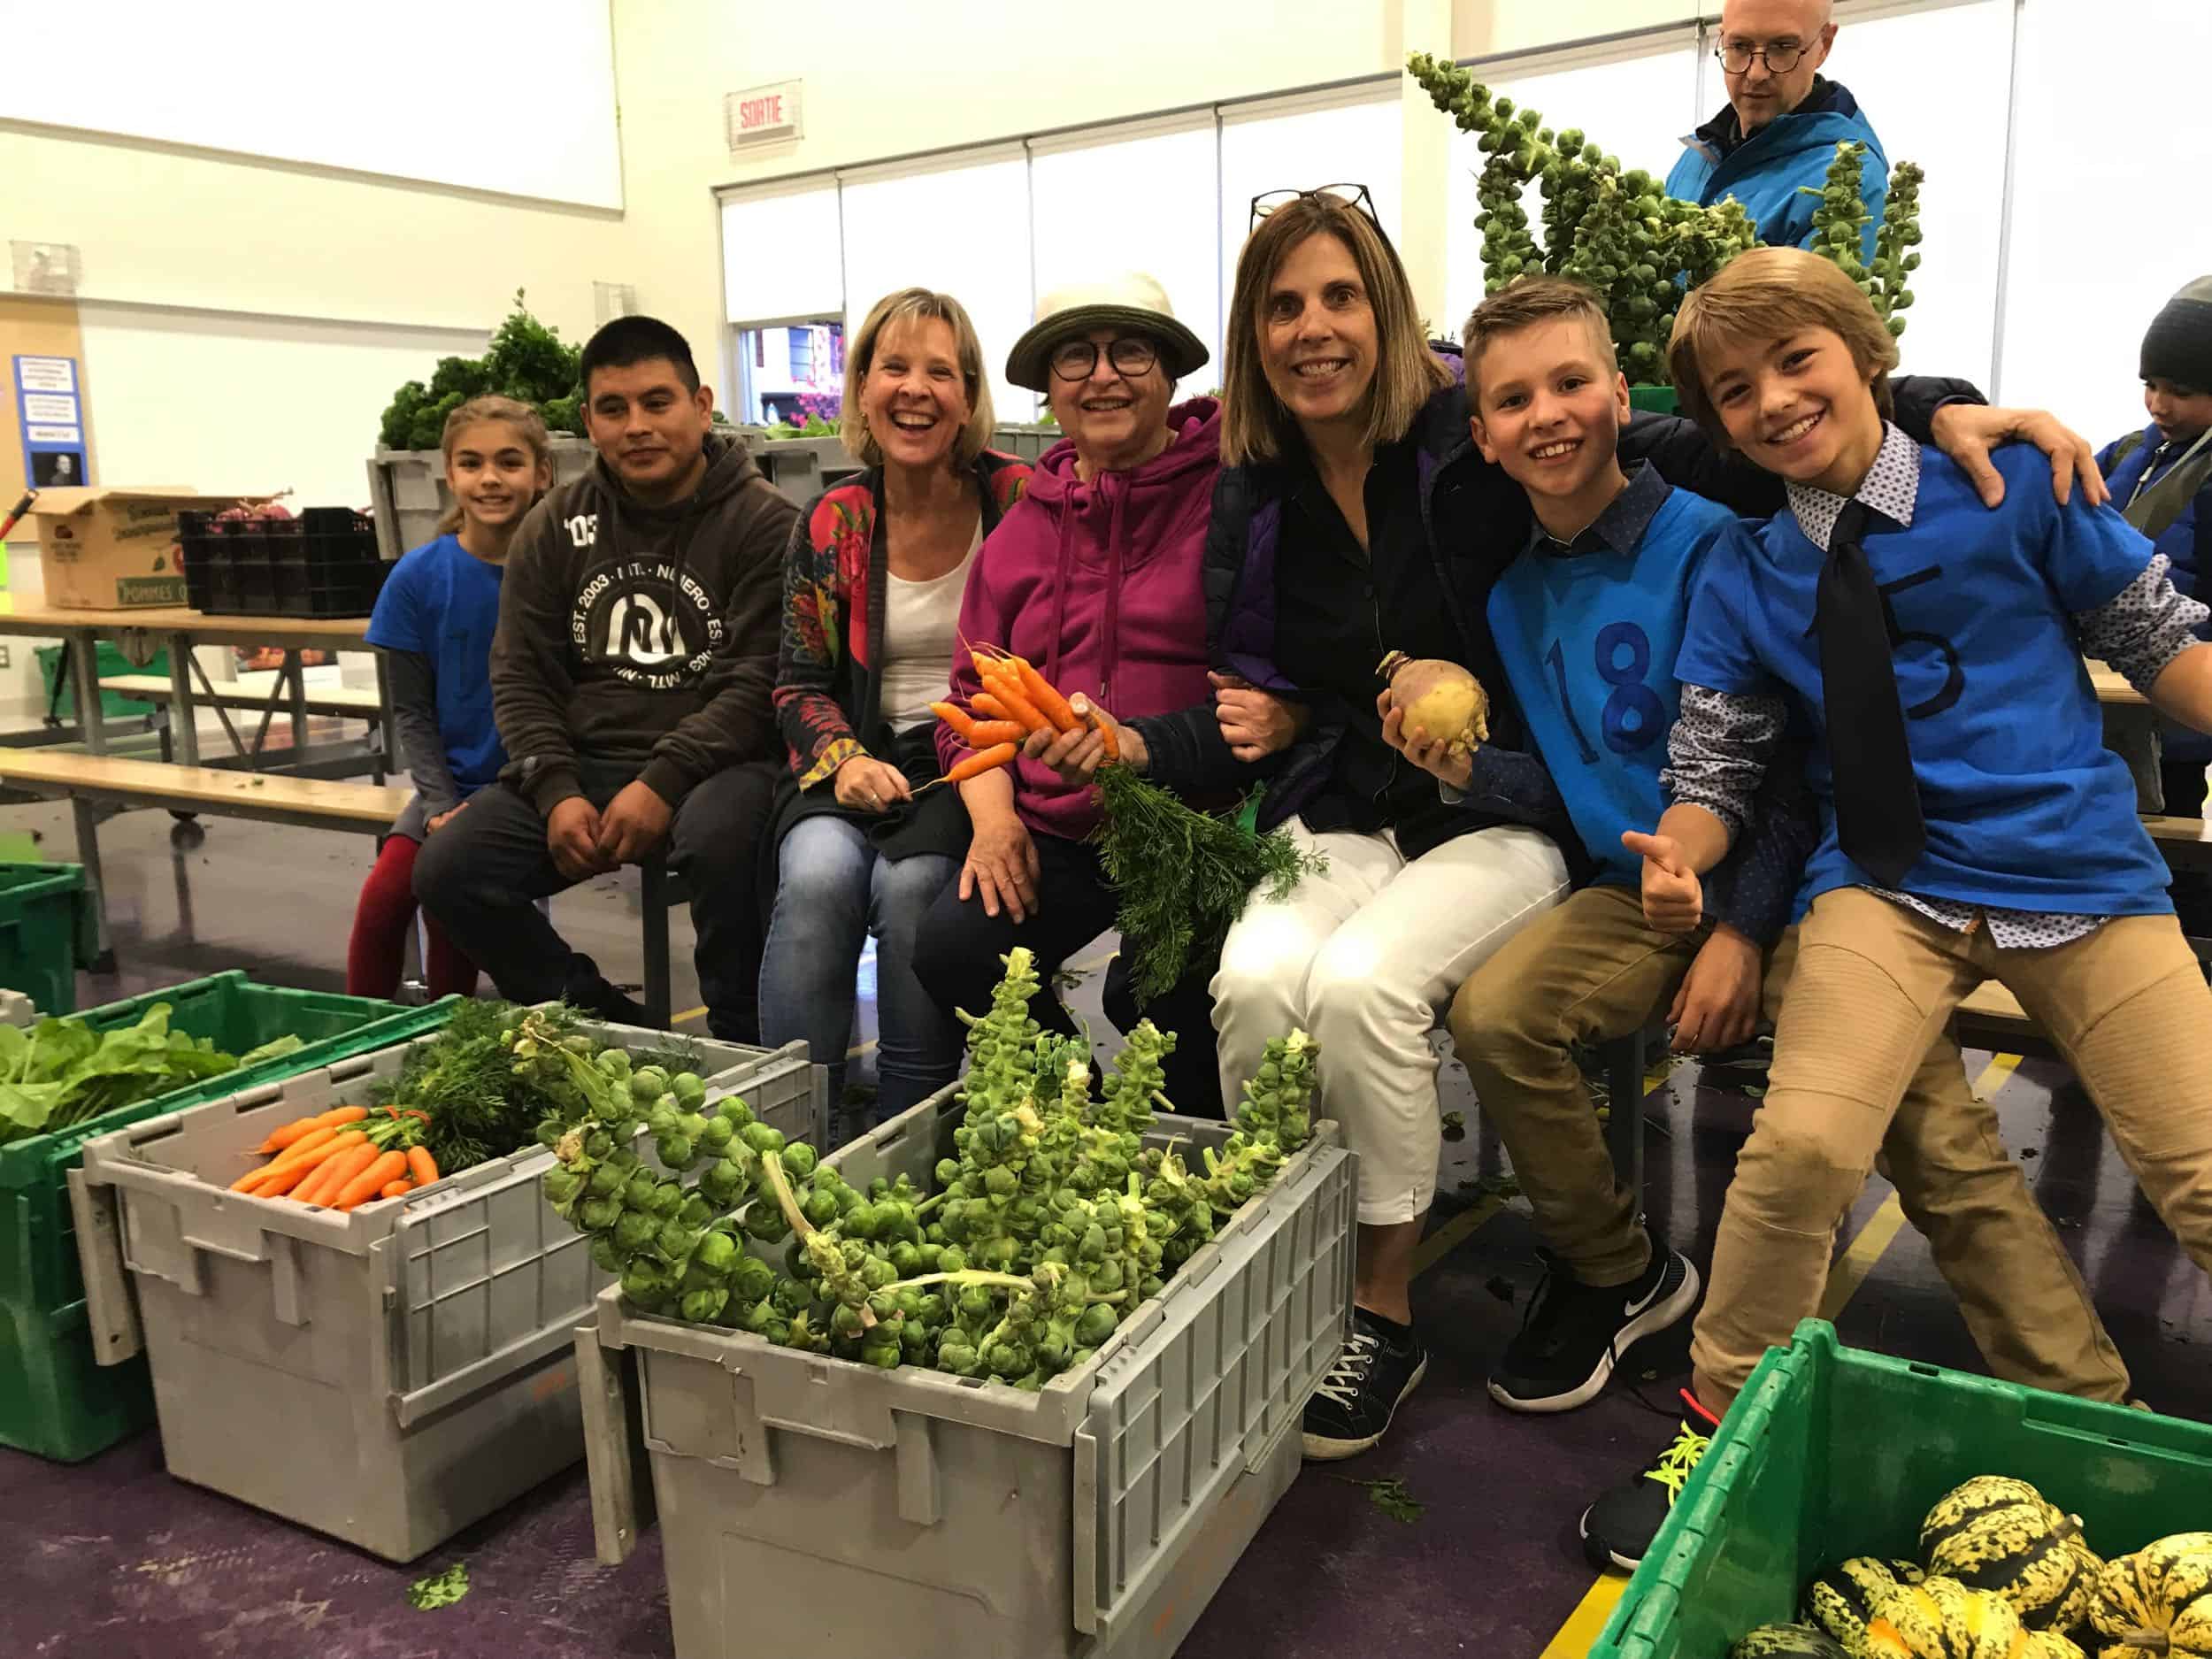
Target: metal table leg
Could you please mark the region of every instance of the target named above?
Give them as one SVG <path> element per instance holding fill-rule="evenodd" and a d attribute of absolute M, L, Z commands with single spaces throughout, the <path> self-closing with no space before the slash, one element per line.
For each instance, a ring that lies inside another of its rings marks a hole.
<path fill-rule="evenodd" d="M 73 685 L 73 694 L 81 736 L 90 754 L 104 755 L 107 747 L 102 695 L 98 683 L 96 644 L 91 629 L 75 629 L 69 634 L 65 642 Z"/>
<path fill-rule="evenodd" d="M 282 676 L 289 689 L 292 746 L 296 754 L 308 748 L 308 717 L 304 683 L 304 668 L 302 651 L 295 648 L 287 649 Z"/>
<path fill-rule="evenodd" d="M 385 766 L 395 771 L 403 769 L 403 759 L 396 741 L 396 712 L 383 653 L 378 649 L 373 653 L 375 678 L 380 708 L 379 721 Z"/>
<path fill-rule="evenodd" d="M 192 685 L 193 653 L 190 635 L 174 632 L 167 637 L 172 688 L 170 715 L 177 755 L 183 764 L 196 766 L 201 763 L 196 731 L 196 712 Z"/>
<path fill-rule="evenodd" d="M 104 889 L 101 873 L 96 827 L 97 818 L 94 803 L 81 795 L 71 799 L 79 856 L 87 890 L 91 895 L 96 930 L 96 954 L 94 971 L 104 972 L 113 972 L 112 945 L 104 905 Z"/>

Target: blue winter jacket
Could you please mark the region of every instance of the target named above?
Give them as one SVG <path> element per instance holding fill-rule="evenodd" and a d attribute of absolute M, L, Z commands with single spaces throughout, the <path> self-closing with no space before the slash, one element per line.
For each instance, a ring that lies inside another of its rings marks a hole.
<path fill-rule="evenodd" d="M 1685 150 L 1667 177 L 1665 189 L 1671 196 L 1709 206 L 1733 196 L 1758 226 L 1761 241 L 1771 246 L 1803 246 L 1809 242 L 1820 194 L 1839 142 L 1863 142 L 1869 149 L 1862 162 L 1862 196 L 1870 217 L 1863 231 L 1863 257 L 1871 259 L 1886 196 L 1888 165 L 1883 146 L 1847 88 L 1817 77 L 1806 102 L 1743 139 L 1733 107 L 1729 105 L 1685 140 Z"/>
<path fill-rule="evenodd" d="M 2200 588 L 2203 573 L 2212 564 L 2212 477 L 2208 477 L 2154 539 L 2154 549 L 2170 560 L 2170 577 L 2181 593 L 2212 604 L 2212 595 Z M 2139 490 L 2147 488 L 2169 474 L 2192 448 L 2188 442 L 2167 445 L 2158 426 L 2152 422 L 2140 433 L 2107 445 L 2096 457 L 2116 506 L 2126 513 Z M 2212 762 L 2212 737 L 2168 721 L 2162 724 L 2166 757 L 2176 760 Z M 2199 627 L 2199 637 L 2212 639 L 2212 619 Z"/>

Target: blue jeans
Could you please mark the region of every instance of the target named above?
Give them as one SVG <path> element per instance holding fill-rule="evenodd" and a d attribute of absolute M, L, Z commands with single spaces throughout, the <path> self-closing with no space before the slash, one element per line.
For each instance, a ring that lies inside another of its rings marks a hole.
<path fill-rule="evenodd" d="M 879 1118 L 910 1109 L 955 1079 L 963 1056 L 962 1029 L 926 991 L 913 970 L 915 940 L 921 920 L 957 871 L 956 861 L 938 854 L 917 854 L 895 861 L 881 858 L 860 828 L 840 818 L 826 815 L 801 818 L 785 836 L 779 852 L 779 880 L 760 979 L 760 1018 L 764 1042 L 772 1046 L 803 1038 L 816 1061 L 827 1065 L 832 1108 L 841 1100 L 854 1015 L 857 964 L 867 934 L 877 939 Z"/>

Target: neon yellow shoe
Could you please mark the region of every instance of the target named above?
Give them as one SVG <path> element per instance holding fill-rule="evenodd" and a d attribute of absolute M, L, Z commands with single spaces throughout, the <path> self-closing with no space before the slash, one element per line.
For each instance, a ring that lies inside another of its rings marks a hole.
<path fill-rule="evenodd" d="M 1594 1566 L 1634 1571 L 1661 1529 L 1690 1475 L 1704 1455 L 1718 1422 L 1686 1388 L 1680 1393 L 1687 1412 L 1674 1440 L 1634 1479 L 1608 1492 L 1585 1511 L 1579 1525 L 1586 1552 Z"/>

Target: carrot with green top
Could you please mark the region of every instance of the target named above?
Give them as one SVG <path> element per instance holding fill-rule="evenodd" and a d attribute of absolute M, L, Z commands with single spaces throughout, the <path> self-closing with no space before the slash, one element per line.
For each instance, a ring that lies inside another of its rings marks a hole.
<path fill-rule="evenodd" d="M 933 702 L 929 706 L 941 722 L 964 741 L 972 742 L 972 734 L 976 723 L 972 717 L 956 704 L 947 702 Z"/>
<path fill-rule="evenodd" d="M 972 722 L 971 730 L 963 735 L 971 748 L 982 749 L 1006 742 L 1020 744 L 1029 733 L 1017 720 L 994 719 Z"/>
<path fill-rule="evenodd" d="M 1007 721 L 1011 718 L 1007 707 L 987 690 L 969 697 L 969 708 L 973 713 L 993 720 Z"/>
<path fill-rule="evenodd" d="M 1018 722 L 1030 733 L 1058 729 L 1027 697 L 1022 688 L 1018 672 L 1010 668 L 1001 667 L 995 676 L 990 666 L 979 665 L 991 693 L 1003 707 L 1008 717 Z M 981 659 L 985 665 L 992 659 Z"/>
<path fill-rule="evenodd" d="M 309 1205 L 326 1205 L 358 1175 L 384 1155 L 373 1145 L 364 1144 L 332 1157 L 315 1177 L 296 1190 L 293 1195 Z M 403 1156 L 399 1166 L 403 1169 Z"/>
<path fill-rule="evenodd" d="M 1024 695 L 1033 706 L 1063 733 L 1079 730 L 1085 723 L 1073 711 L 1070 703 L 1044 677 L 1025 660 L 1018 657 L 1010 658 Z"/>
<path fill-rule="evenodd" d="M 418 1145 L 408 1148 L 406 1154 L 410 1177 L 416 1186 L 427 1186 L 441 1179 L 441 1172 L 433 1155 L 426 1148 Z"/>
<path fill-rule="evenodd" d="M 1011 743 L 1002 743 L 971 755 L 949 770 L 939 781 L 956 785 L 1008 764 L 1014 760 L 1018 752 L 1018 747 Z"/>
<path fill-rule="evenodd" d="M 388 1199 L 402 1196 L 413 1190 L 416 1183 L 404 1179 L 397 1179 L 388 1183 L 380 1191 L 377 1196 L 380 1199 Z"/>

